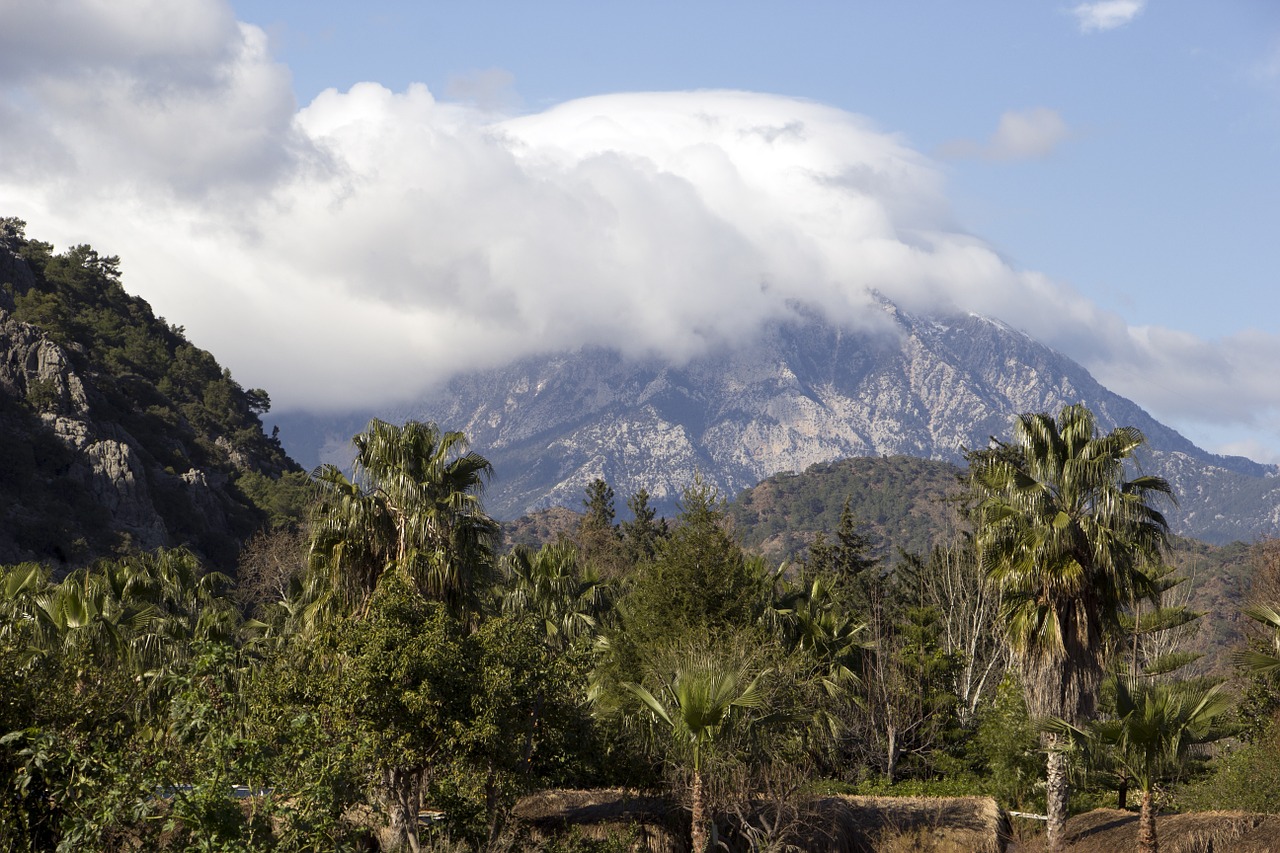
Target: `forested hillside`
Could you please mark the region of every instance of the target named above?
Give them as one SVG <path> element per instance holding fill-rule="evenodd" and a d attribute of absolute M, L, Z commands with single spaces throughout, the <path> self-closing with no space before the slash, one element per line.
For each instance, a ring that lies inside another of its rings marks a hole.
<path fill-rule="evenodd" d="M 973 528 L 961 517 L 964 469 L 948 463 L 905 457 L 861 457 L 812 466 L 804 472 L 784 472 L 740 493 L 725 509 L 741 543 L 774 563 L 804 561 L 817 536 L 834 539 L 847 505 L 858 534 L 866 539 L 869 555 L 881 561 L 886 568 L 901 565 L 904 554 L 927 555 L 936 548 L 946 548 Z M 1250 594 L 1252 566 L 1250 543 L 1219 545 L 1175 537 L 1167 554 L 1168 561 L 1186 581 L 1178 589 L 1178 600 L 1195 610 L 1213 615 L 1190 628 L 1181 642 L 1187 651 L 1205 656 L 1196 669 L 1224 676 L 1230 669 L 1229 651 L 1243 639 L 1246 621 L 1239 610 Z"/>
<path fill-rule="evenodd" d="M 812 466 L 801 473 L 787 472 L 771 476 L 753 488 L 745 490 L 727 507 L 743 544 L 774 560 L 793 559 L 805 553 L 817 533 L 835 531 L 846 500 L 878 558 L 895 557 L 899 549 L 924 554 L 956 532 L 955 510 L 945 500 L 959 491 L 961 469 L 949 463 L 906 456 L 888 457 L 860 457 Z"/>
<path fill-rule="evenodd" d="M 264 435 L 260 416 L 271 405 L 266 391 L 242 388 L 211 354 L 186 341 L 182 328 L 155 316 L 145 300 L 129 295 L 121 284 L 118 260 L 82 245 L 57 254 L 50 244 L 27 238 L 21 220 L 0 219 L 0 546 L 0 560 L 38 559 L 66 569 L 109 554 L 168 545 L 188 544 L 222 567 L 233 567 L 241 544 L 257 529 L 298 514 L 307 478 L 274 438 Z"/>

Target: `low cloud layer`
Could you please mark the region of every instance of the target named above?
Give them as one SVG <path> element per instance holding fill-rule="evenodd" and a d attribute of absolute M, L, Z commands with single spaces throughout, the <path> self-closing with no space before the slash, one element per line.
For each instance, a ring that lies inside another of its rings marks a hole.
<path fill-rule="evenodd" d="M 869 294 L 880 292 L 911 310 L 969 310 L 999 317 L 1085 363 L 1106 384 L 1172 422 L 1271 425 L 1280 407 L 1280 391 L 1270 377 L 1280 341 L 1254 332 L 1212 342 L 1168 329 L 1132 328 L 1045 274 L 1016 269 L 954 221 L 937 164 L 864 118 L 805 100 L 731 91 L 607 95 L 566 103 L 534 115 L 501 120 L 491 110 L 509 91 L 510 79 L 495 69 L 458 82 L 469 103 L 442 102 L 420 84 L 398 93 L 372 83 L 324 93 L 301 109 L 292 100 L 288 71 L 273 61 L 261 30 L 235 22 L 217 2 L 187 3 L 172 31 L 153 22 L 173 15 L 169 4 L 117 2 L 101 45 L 82 51 L 92 26 L 37 39 L 67 17 L 68 3 L 17 5 L 0 0 L 6 23 L 0 41 L 0 214 L 26 218 L 31 236 L 121 254 L 126 285 L 230 367 L 243 384 L 268 388 L 278 409 L 332 409 L 405 400 L 458 371 L 534 352 L 598 343 L 676 359 L 748 339 L 761 324 L 804 302 L 852 325 L 874 323 Z M 1032 156 L 1050 149 L 1066 132 L 1056 113 L 1009 113 L 987 147 L 1006 156 Z"/>

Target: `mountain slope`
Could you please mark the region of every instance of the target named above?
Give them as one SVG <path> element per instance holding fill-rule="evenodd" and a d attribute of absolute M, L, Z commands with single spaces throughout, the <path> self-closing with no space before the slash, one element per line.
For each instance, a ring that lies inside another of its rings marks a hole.
<path fill-rule="evenodd" d="M 985 446 L 990 436 L 1008 437 L 1012 415 L 1027 411 L 1056 411 L 1068 403 L 1085 402 L 1104 428 L 1129 424 L 1144 430 L 1152 446 L 1140 459 L 1143 469 L 1170 477 L 1184 502 L 1170 517 L 1178 533 L 1222 542 L 1272 532 L 1280 525 L 1280 485 L 1275 467 L 1206 453 L 1126 399 L 1105 389 L 1080 365 L 999 322 L 977 316 L 934 318 L 913 316 L 885 302 L 883 329 L 853 332 L 805 315 L 768 327 L 753 341 L 676 366 L 628 360 L 602 347 L 522 359 L 507 366 L 458 377 L 414 407 L 381 414 L 387 419 L 425 418 L 465 432 L 498 472 L 485 501 L 495 514 L 508 519 L 547 505 L 577 506 L 588 481 L 602 476 L 623 496 L 645 487 L 661 511 L 669 512 L 697 471 L 729 497 L 773 474 L 849 457 L 899 454 L 960 463 L 964 447 Z M 344 422 L 285 417 L 285 437 L 307 433 L 328 439 L 325 461 L 341 461 L 344 441 L 364 420 L 353 416 Z M 303 461 L 320 462 L 314 436 L 310 445 L 290 444 Z"/>
<path fill-rule="evenodd" d="M 221 568 L 232 568 L 241 542 L 266 523 L 282 492 L 305 489 L 305 477 L 276 440 L 263 435 L 259 414 L 269 404 L 264 391 L 242 389 L 210 354 L 189 344 L 179 329 L 154 316 L 146 302 L 127 294 L 120 285 L 116 261 L 82 245 L 56 255 L 50 245 L 26 238 L 21 220 L 0 219 L 0 482 L 0 562 L 39 560 L 64 569 L 128 549 L 190 545 Z"/>
<path fill-rule="evenodd" d="M 508 519 L 548 505 L 578 506 L 587 482 L 602 476 L 623 496 L 645 487 L 661 512 L 673 513 L 675 501 L 697 471 L 729 497 L 773 474 L 849 457 L 907 455 L 960 464 L 964 447 L 984 447 L 991 436 L 1008 438 L 1014 414 L 1031 411 L 1057 412 L 1064 405 L 1083 402 L 1093 410 L 1103 428 L 1130 424 L 1145 432 L 1151 445 L 1138 460 L 1145 470 L 1170 478 L 1183 502 L 1169 514 L 1176 532 L 1221 543 L 1280 530 L 1280 484 L 1276 467 L 1205 452 L 1134 404 L 1102 387 L 1082 366 L 999 322 L 979 316 L 919 317 L 882 301 L 883 325 L 875 330 L 845 330 L 805 312 L 764 329 L 755 340 L 678 365 L 624 359 L 618 352 L 599 347 L 526 358 L 504 367 L 460 376 L 416 405 L 380 414 L 388 419 L 425 418 L 465 432 L 498 472 L 485 501 L 494 514 Z M 363 416 L 329 420 L 296 417 L 279 419 L 292 452 L 306 463 L 344 461 L 345 441 L 365 422 Z"/>

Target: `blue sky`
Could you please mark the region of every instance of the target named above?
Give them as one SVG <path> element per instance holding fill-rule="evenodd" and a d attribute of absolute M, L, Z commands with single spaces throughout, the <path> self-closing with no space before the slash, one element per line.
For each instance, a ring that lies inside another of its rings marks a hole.
<path fill-rule="evenodd" d="M 719 306 L 766 280 L 781 294 L 807 297 L 853 321 L 865 285 L 921 308 L 934 303 L 995 314 L 1083 362 L 1105 383 L 1212 450 L 1280 462 L 1280 394 L 1271 365 L 1280 355 L 1280 166 L 1280 6 L 1263 0 L 1109 2 L 667 3 L 147 2 L 0 3 L 0 198 L 34 235 L 63 245 L 84 241 L 124 257 L 125 283 L 229 365 L 244 384 L 268 387 L 279 410 L 389 402 L 470 363 L 458 353 L 481 338 L 492 361 L 562 342 L 634 339 L 638 349 L 690 352 L 690 329 L 731 340 L 777 310 L 766 298 L 723 316 Z M 741 142 L 761 128 L 800 128 L 785 151 Z"/>

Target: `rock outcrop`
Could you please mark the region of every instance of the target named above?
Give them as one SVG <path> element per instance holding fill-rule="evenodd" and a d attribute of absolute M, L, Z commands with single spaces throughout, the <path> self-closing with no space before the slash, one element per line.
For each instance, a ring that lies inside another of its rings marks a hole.
<path fill-rule="evenodd" d="M 265 515 L 234 487 L 233 476 L 253 470 L 272 477 L 297 467 L 263 436 L 256 416 L 210 433 L 210 419 L 200 408 L 167 399 L 156 377 L 103 363 L 103 326 L 112 332 L 124 327 L 141 346 L 165 346 L 157 335 L 167 333 L 172 344 L 190 346 L 153 317 L 144 303 L 116 289 L 110 298 L 90 307 L 97 316 L 82 323 L 66 292 L 45 280 L 16 250 L 25 244 L 12 219 L 0 222 L 0 364 L 0 564 L 33 559 L 64 569 L 128 549 L 190 545 L 220 568 L 232 569 L 239 544 L 263 522 Z M 18 319 L 23 296 L 32 294 L 45 306 L 57 306 L 50 316 L 75 318 L 62 324 L 61 342 L 42 327 Z M 66 331 L 84 326 L 94 342 L 86 346 Z M 205 353 L 210 369 L 227 389 L 230 381 Z M 193 424 L 181 412 L 189 411 L 205 423 Z"/>

